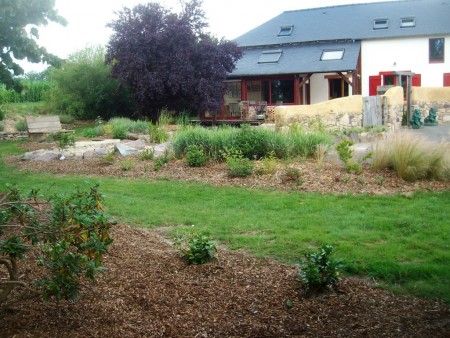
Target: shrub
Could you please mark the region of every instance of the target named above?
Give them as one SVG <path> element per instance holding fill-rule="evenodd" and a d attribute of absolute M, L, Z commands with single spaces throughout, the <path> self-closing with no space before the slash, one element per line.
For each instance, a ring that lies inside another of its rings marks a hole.
<path fill-rule="evenodd" d="M 52 135 L 53 140 L 55 141 L 61 153 L 67 148 L 74 145 L 76 140 L 74 134 L 73 134 L 69 132 L 57 132 Z"/>
<path fill-rule="evenodd" d="M 330 245 L 322 245 L 317 253 L 312 253 L 306 254 L 304 259 L 300 263 L 300 268 L 297 275 L 299 283 L 304 287 L 305 295 L 312 291 L 320 291 L 327 287 L 335 287 L 339 279 L 341 264 L 331 258 L 333 247 Z"/>
<path fill-rule="evenodd" d="M 446 180 L 450 179 L 450 159 L 448 145 L 433 143 L 409 133 L 402 133 L 397 135 L 392 139 L 376 145 L 373 154 L 373 164 L 374 169 L 379 170 L 385 168 L 393 168 L 401 178 L 407 181 L 414 181 L 425 178 L 439 179 Z"/>
<path fill-rule="evenodd" d="M 126 139 L 128 134 L 127 130 L 125 126 L 117 125 L 113 125 L 111 128 L 112 137 L 115 139 L 122 139 L 120 140 Z"/>
<path fill-rule="evenodd" d="M 222 155 L 225 159 L 227 164 L 227 168 L 228 176 L 233 177 L 245 177 L 251 175 L 253 171 L 253 163 L 247 158 L 243 157 L 241 150 L 233 149 L 226 149 Z"/>
<path fill-rule="evenodd" d="M 284 172 L 284 180 L 287 181 L 297 181 L 299 180 L 301 176 L 301 172 L 300 169 L 293 167 L 287 167 Z"/>
<path fill-rule="evenodd" d="M 5 119 L 6 115 L 3 109 L 0 107 L 0 121 L 3 121 Z"/>
<path fill-rule="evenodd" d="M 271 151 L 268 155 L 259 161 L 255 169 L 255 174 L 260 175 L 270 174 L 274 174 L 277 170 L 278 162 L 273 151 Z"/>
<path fill-rule="evenodd" d="M 133 168 L 135 164 L 134 161 L 128 159 L 124 159 L 120 164 L 120 166 L 123 171 L 127 171 L 132 169 Z"/>
<path fill-rule="evenodd" d="M 102 265 L 103 257 L 112 241 L 109 235 L 110 228 L 113 224 L 109 219 L 109 215 L 104 214 L 101 204 L 102 198 L 97 184 L 85 190 L 78 187 L 73 193 L 53 196 L 48 203 L 38 200 L 38 192 L 34 190 L 25 198 L 16 187 L 9 186 L 7 198 L 2 200 L 0 206 L 0 229 L 4 229 L 0 243 L 0 264 L 6 268 L 6 278 L 0 281 L 0 305 L 7 305 L 8 295 L 18 286 L 24 286 L 35 294 L 40 294 L 45 299 L 54 298 L 58 300 L 63 299 L 75 299 L 84 283 L 82 279 L 94 281 L 97 273 L 105 269 Z M 34 260 L 42 269 L 42 278 L 28 285 L 25 281 L 21 281 L 20 264 L 23 260 Z M 33 255 L 24 255 L 31 250 Z M 47 204 L 49 208 L 43 208 Z"/>
<path fill-rule="evenodd" d="M 190 145 L 187 149 L 186 156 L 186 160 L 187 164 L 191 167 L 202 167 L 206 164 L 207 158 L 206 154 L 204 152 L 202 147 L 197 145 Z"/>
<path fill-rule="evenodd" d="M 73 122 L 74 121 L 74 117 L 72 115 L 66 114 L 59 114 L 60 122 L 63 124 L 69 124 Z"/>
<path fill-rule="evenodd" d="M 353 172 L 357 174 L 359 174 L 362 172 L 362 168 L 361 164 L 353 161 L 352 159 L 353 155 L 353 151 L 351 147 L 354 143 L 353 141 L 346 137 L 340 142 L 336 145 L 336 149 L 339 155 L 340 159 L 344 162 L 345 168 L 348 172 Z"/>
<path fill-rule="evenodd" d="M 15 126 L 16 130 L 20 132 L 28 130 L 27 129 L 27 125 L 25 119 L 20 119 L 22 120 L 18 120 L 15 124 Z"/>
<path fill-rule="evenodd" d="M 154 148 L 146 148 L 140 155 L 140 160 L 144 161 L 153 160 L 154 158 Z"/>
<path fill-rule="evenodd" d="M 0 132 L 3 132 L 5 128 L 4 124 L 0 122 Z"/>
<path fill-rule="evenodd" d="M 82 132 L 82 136 L 88 138 L 95 138 L 97 136 L 95 131 L 94 128 L 84 128 Z"/>
<path fill-rule="evenodd" d="M 102 156 L 102 159 L 106 164 L 111 165 L 114 163 L 116 157 L 115 156 L 115 151 L 113 150 Z"/>
<path fill-rule="evenodd" d="M 217 252 L 216 244 L 208 235 L 204 234 L 192 234 L 185 238 L 176 238 L 174 244 L 176 248 L 180 251 L 189 264 L 203 264 L 212 260 L 215 256 Z"/>
<path fill-rule="evenodd" d="M 169 153 L 166 149 L 163 155 L 155 159 L 154 164 L 154 169 L 155 171 L 159 171 L 162 167 L 168 163 L 169 163 L 170 159 Z"/>

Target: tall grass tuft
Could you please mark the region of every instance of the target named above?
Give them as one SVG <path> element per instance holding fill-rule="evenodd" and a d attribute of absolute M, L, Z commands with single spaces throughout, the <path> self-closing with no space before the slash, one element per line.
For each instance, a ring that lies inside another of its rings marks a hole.
<path fill-rule="evenodd" d="M 450 170 L 449 147 L 445 144 L 439 144 L 431 142 L 410 133 L 400 133 L 392 139 L 376 145 L 373 154 L 373 165 L 374 169 L 379 170 L 385 168 L 393 168 L 401 178 L 407 181 L 414 181 L 425 178 L 444 180 L 450 179 Z"/>
<path fill-rule="evenodd" d="M 4 124 L 0 122 L 0 132 L 3 132 L 5 128 Z"/>

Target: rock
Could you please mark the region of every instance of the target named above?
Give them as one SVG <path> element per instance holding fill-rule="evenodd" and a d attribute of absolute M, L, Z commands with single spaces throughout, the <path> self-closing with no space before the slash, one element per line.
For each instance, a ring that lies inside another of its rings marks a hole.
<path fill-rule="evenodd" d="M 145 141 L 141 139 L 138 139 L 133 141 L 124 143 L 126 145 L 133 148 L 140 149 L 145 149 L 146 145 Z"/>
<path fill-rule="evenodd" d="M 28 152 L 23 155 L 22 160 L 30 160 L 45 161 L 49 161 L 60 158 L 60 154 L 55 152 L 42 150 L 37 150 L 39 151 Z"/>
<path fill-rule="evenodd" d="M 116 147 L 121 156 L 126 156 L 138 154 L 146 147 L 146 143 L 142 140 L 135 140 L 137 141 L 133 141 L 121 144 L 117 144 Z"/>
<path fill-rule="evenodd" d="M 170 143 L 168 142 L 164 142 L 166 143 L 163 143 L 155 145 L 154 150 L 154 157 L 158 157 L 164 154 L 165 151 L 168 147 Z"/>
<path fill-rule="evenodd" d="M 83 153 L 82 156 L 83 159 L 87 159 L 99 156 L 103 156 L 109 153 L 110 151 L 109 149 L 105 148 L 100 148 L 98 149 L 90 150 Z"/>

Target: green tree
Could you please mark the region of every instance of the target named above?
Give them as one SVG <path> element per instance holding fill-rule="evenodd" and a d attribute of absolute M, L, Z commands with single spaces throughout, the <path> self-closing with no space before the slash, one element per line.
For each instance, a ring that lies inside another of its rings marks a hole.
<path fill-rule="evenodd" d="M 111 65 L 105 65 L 105 49 L 101 46 L 90 46 L 72 54 L 60 69 L 54 68 L 51 72 L 50 79 L 53 85 L 50 94 L 50 100 L 55 109 L 63 113 L 68 113 L 78 118 L 85 119 L 94 119 L 99 116 L 103 118 L 109 118 L 113 116 L 127 116 L 132 115 L 133 111 L 132 103 L 130 103 L 125 89 L 119 85 L 119 82 L 111 77 Z"/>
<path fill-rule="evenodd" d="M 45 48 L 39 46 L 36 41 L 39 37 L 38 26 L 46 26 L 50 21 L 66 25 L 66 20 L 60 16 L 54 8 L 55 4 L 55 0 L 0 0 L 0 83 L 4 83 L 9 88 L 19 89 L 20 85 L 14 80 L 13 76 L 22 75 L 25 71 L 17 64 L 16 60 L 26 60 L 33 63 L 47 62 L 52 65 L 58 65 L 60 61 L 56 56 L 47 52 Z"/>

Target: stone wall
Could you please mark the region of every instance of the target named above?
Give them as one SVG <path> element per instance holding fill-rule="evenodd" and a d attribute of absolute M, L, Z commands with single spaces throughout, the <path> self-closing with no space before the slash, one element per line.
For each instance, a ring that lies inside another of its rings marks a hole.
<path fill-rule="evenodd" d="M 277 128 L 290 125 L 294 123 L 303 126 L 307 128 L 312 125 L 319 123 L 325 127 L 325 129 L 332 131 L 352 128 L 362 126 L 363 104 L 363 97 L 360 95 L 352 95 L 354 96 L 345 97 L 310 105 L 280 106 L 275 108 L 274 115 L 275 124 Z M 401 124 L 403 109 L 403 92 L 401 87 L 392 87 L 382 97 L 384 121 L 384 125 L 391 130 L 398 128 Z"/>
<path fill-rule="evenodd" d="M 0 132 L 0 141 L 11 141 L 24 139 L 28 138 L 27 132 Z"/>
<path fill-rule="evenodd" d="M 296 124 L 308 127 L 315 123 L 320 123 L 328 130 L 335 130 L 360 126 L 362 125 L 362 98 L 359 94 L 353 96 L 345 97 L 310 105 L 279 106 L 275 108 L 275 123 L 277 127 L 287 126 L 292 124 Z"/>
<path fill-rule="evenodd" d="M 413 87 L 412 90 L 411 100 L 413 109 L 418 108 L 422 111 L 422 116 L 424 117 L 428 116 L 428 113 L 431 107 L 437 108 L 438 120 L 439 123 L 450 123 L 450 87 Z"/>

